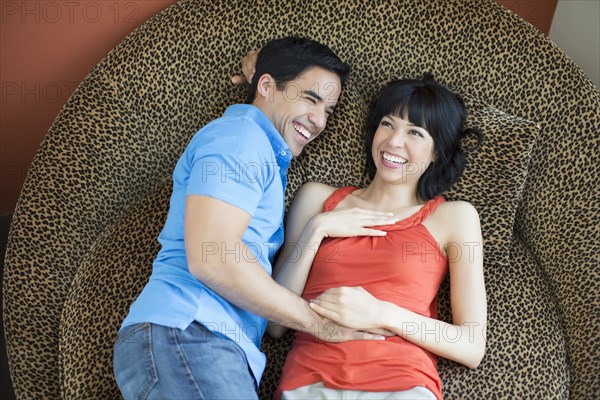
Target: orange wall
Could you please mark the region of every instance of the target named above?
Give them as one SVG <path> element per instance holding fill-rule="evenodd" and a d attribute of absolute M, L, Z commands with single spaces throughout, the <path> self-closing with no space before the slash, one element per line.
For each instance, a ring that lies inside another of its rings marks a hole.
<path fill-rule="evenodd" d="M 547 35 L 548 35 L 558 0 L 494 0 L 498 3 L 509 9 L 522 17 L 541 31 Z"/>
<path fill-rule="evenodd" d="M 27 171 L 40 143 L 60 110 L 78 84 L 100 60 L 128 34 L 159 11 L 176 2 L 171 0 L 118 1 L 114 0 L 84 1 L 71 0 L 15 1 L 0 0 L 0 167 L 0 214 L 5 214 L 13 211 Z"/>
<path fill-rule="evenodd" d="M 100 60 L 129 33 L 159 11 L 176 2 L 176 0 L 145 0 L 141 1 L 113 0 L 86 1 L 68 0 L 18 1 L 0 0 L 0 82 L 1 86 L 0 113 L 0 215 L 9 213 L 13 211 L 28 169 L 38 147 L 59 111 L 77 85 Z M 526 18 L 544 32 L 548 33 L 557 0 L 497 0 L 503 5 Z"/>

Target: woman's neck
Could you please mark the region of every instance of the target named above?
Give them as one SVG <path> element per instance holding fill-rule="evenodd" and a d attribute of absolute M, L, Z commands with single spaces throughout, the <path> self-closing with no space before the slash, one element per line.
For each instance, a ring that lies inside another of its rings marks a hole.
<path fill-rule="evenodd" d="M 377 209 L 396 209 L 416 206 L 424 203 L 417 194 L 416 185 L 401 184 L 395 185 L 386 183 L 378 180 L 376 176 L 372 182 L 366 187 L 354 195 L 371 204 Z"/>

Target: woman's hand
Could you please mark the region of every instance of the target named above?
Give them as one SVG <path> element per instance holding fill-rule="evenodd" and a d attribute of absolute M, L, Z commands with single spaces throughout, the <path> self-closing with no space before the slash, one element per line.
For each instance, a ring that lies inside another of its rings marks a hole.
<path fill-rule="evenodd" d="M 243 57 L 242 62 L 242 71 L 243 75 L 234 75 L 231 79 L 234 84 L 239 85 L 250 83 L 254 74 L 257 57 L 260 49 L 255 50 L 251 50 L 247 55 Z"/>
<path fill-rule="evenodd" d="M 328 289 L 315 299 L 310 301 L 310 306 L 315 312 L 344 326 L 365 331 L 376 332 L 383 326 L 381 319 L 384 313 L 384 308 L 385 302 L 379 300 L 373 296 L 367 291 L 361 287 L 340 287 Z"/>
<path fill-rule="evenodd" d="M 335 210 L 319 214 L 314 217 L 311 222 L 321 237 L 343 237 L 366 236 L 385 236 L 387 232 L 380 230 L 368 228 L 369 227 L 394 224 L 399 220 L 390 212 L 376 211 L 358 208 L 350 208 L 352 209 Z"/>
<path fill-rule="evenodd" d="M 338 322 L 319 316 L 322 320 L 320 322 L 311 327 L 309 331 L 312 335 L 324 341 L 336 343 L 354 340 L 385 340 L 386 336 L 390 336 L 390 332 L 385 330 L 362 330 L 350 328 L 338 323 Z"/>

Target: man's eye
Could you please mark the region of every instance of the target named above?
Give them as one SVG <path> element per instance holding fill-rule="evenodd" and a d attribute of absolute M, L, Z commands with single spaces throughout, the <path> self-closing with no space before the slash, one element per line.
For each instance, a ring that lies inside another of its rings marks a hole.
<path fill-rule="evenodd" d="M 311 97 L 305 97 L 305 99 L 309 101 L 313 104 L 316 104 L 316 99 L 315 99 Z"/>

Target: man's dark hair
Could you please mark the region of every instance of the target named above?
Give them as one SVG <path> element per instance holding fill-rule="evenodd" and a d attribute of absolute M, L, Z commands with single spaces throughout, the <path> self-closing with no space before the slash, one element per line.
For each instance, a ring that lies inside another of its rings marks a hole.
<path fill-rule="evenodd" d="M 349 74 L 350 69 L 349 65 L 341 61 L 339 57 L 328 47 L 313 40 L 294 36 L 269 41 L 260 51 L 257 58 L 254 75 L 248 89 L 246 102 L 250 105 L 255 99 L 258 81 L 263 74 L 268 73 L 275 79 L 277 89 L 283 90 L 288 82 L 294 79 L 311 67 L 320 67 L 333 73 L 337 74 L 343 86 Z"/>
<path fill-rule="evenodd" d="M 427 169 L 420 178 L 418 182 L 418 194 L 424 200 L 428 200 L 447 190 L 457 181 L 464 171 L 466 163 L 466 157 L 460 143 L 462 138 L 470 134 L 476 135 L 477 145 L 473 150 L 477 149 L 483 141 L 483 135 L 477 128 L 464 129 L 466 114 L 465 105 L 460 97 L 436 81 L 431 74 L 426 74 L 423 78 L 418 80 L 406 79 L 391 82 L 379 92 L 372 105 L 366 124 L 366 141 L 367 171 L 371 179 L 375 176 L 376 169 L 372 153 L 372 146 L 375 134 L 384 116 L 393 115 L 402 118 L 407 118 L 410 122 L 427 130 L 433 139 L 435 160 Z"/>

